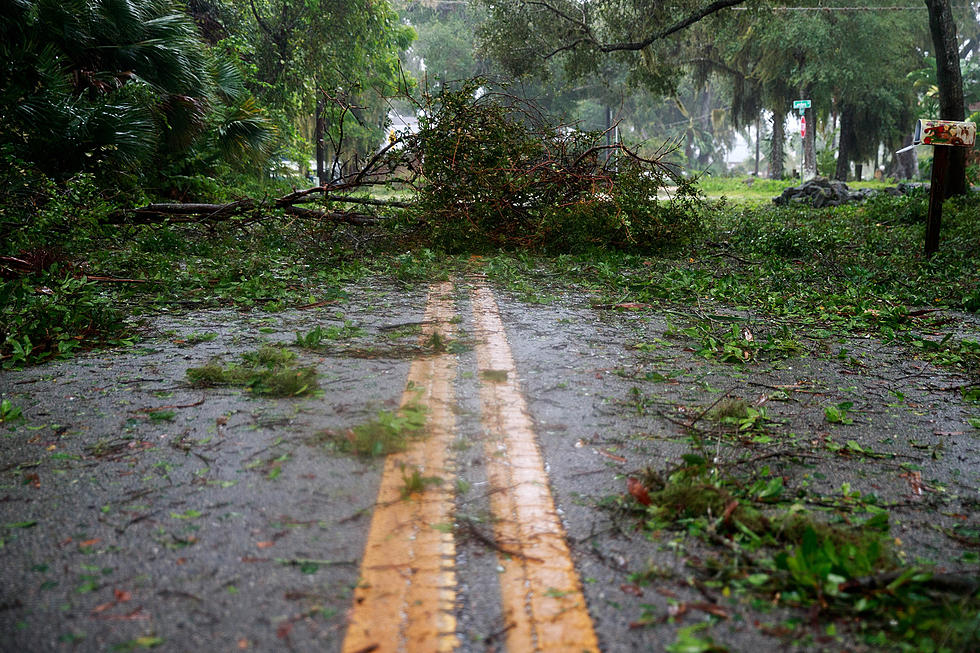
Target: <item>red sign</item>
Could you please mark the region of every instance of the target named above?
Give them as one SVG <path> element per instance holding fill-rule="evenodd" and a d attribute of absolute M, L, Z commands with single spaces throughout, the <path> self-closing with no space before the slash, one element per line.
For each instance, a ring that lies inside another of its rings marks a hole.
<path fill-rule="evenodd" d="M 801 116 L 801 125 L 800 129 L 802 138 L 805 138 L 806 132 L 806 123 L 805 116 Z"/>

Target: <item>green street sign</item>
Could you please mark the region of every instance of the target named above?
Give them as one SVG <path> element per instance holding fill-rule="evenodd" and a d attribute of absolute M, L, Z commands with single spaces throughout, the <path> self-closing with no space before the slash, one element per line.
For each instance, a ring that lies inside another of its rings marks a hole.
<path fill-rule="evenodd" d="M 806 109 L 811 107 L 811 100 L 795 100 L 793 104 L 793 109 Z"/>

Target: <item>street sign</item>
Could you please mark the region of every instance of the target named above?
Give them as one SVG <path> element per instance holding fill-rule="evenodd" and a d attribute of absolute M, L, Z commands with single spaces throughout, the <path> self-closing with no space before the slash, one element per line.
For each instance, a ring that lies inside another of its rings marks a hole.
<path fill-rule="evenodd" d="M 793 104 L 793 109 L 806 109 L 811 107 L 811 100 L 805 99 L 807 100 L 795 100 Z"/>
<path fill-rule="evenodd" d="M 805 116 L 801 117 L 801 128 L 800 126 L 801 134 L 801 138 L 805 138 L 806 132 L 806 123 Z"/>

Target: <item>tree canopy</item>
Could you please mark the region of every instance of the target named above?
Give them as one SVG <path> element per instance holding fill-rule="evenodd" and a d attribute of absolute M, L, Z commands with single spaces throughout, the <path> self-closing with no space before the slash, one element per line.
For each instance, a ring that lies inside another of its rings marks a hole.
<path fill-rule="evenodd" d="M 373 151 L 384 134 L 387 105 L 382 98 L 407 84 L 398 59 L 415 35 L 384 0 L 365 3 L 286 0 L 194 0 L 186 7 L 172 0 L 15 0 L 0 7 L 0 54 L 7 63 L 0 74 L 0 145 L 55 177 L 66 177 L 81 169 L 153 177 L 155 171 L 166 171 L 171 178 L 206 172 L 217 166 L 264 168 L 276 152 L 306 160 L 316 105 L 323 106 L 336 151 L 354 157 Z"/>
<path fill-rule="evenodd" d="M 814 107 L 807 120 L 817 118 L 840 131 L 838 177 L 845 177 L 850 162 L 876 158 L 881 144 L 892 151 L 911 130 L 917 99 L 908 74 L 923 68 L 924 56 L 939 54 L 940 71 L 958 68 L 958 48 L 964 57 L 977 49 L 975 10 L 959 10 L 969 35 L 957 41 L 949 0 L 931 0 L 923 5 L 898 7 L 888 0 L 872 0 L 866 3 L 825 3 L 818 6 L 791 0 L 693 0 L 667 4 L 638 0 L 600 0 L 583 4 L 566 0 L 485 0 L 489 19 L 480 32 L 483 47 L 514 75 L 547 75 L 557 61 L 564 75 L 573 81 L 596 73 L 604 61 L 611 60 L 628 71 L 627 84 L 662 94 L 673 94 L 685 73 L 693 73 L 696 81 L 715 74 L 731 83 L 730 102 L 732 124 L 752 123 L 763 109 L 772 114 L 774 130 L 778 132 L 794 98 L 812 99 Z M 962 83 L 952 80 L 942 92 L 949 105 L 958 92 L 962 97 Z M 929 40 L 929 24 L 946 15 L 943 32 L 934 26 Z M 775 139 L 772 154 L 775 170 L 781 170 Z M 938 32 L 946 41 L 934 41 Z"/>

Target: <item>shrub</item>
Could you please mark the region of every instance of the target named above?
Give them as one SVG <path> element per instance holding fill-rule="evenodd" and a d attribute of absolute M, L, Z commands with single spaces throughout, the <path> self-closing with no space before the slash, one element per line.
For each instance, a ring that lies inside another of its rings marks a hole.
<path fill-rule="evenodd" d="M 4 368 L 36 363 L 55 356 L 62 357 L 70 355 L 76 349 L 120 338 L 125 334 L 125 326 L 122 316 L 113 306 L 108 297 L 102 295 L 96 284 L 84 278 L 61 274 L 56 265 L 49 272 L 32 279 L 24 278 L 0 283 L 0 359 Z"/>

